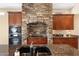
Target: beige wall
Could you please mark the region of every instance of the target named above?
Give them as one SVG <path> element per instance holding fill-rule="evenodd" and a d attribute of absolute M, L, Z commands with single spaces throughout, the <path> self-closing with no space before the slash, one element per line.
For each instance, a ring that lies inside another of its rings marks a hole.
<path fill-rule="evenodd" d="M 12 9 L 6 8 L 8 9 L 0 9 L 0 12 L 5 12 L 5 14 L 1 16 L 0 17 L 0 45 L 4 45 L 8 44 L 8 39 L 9 41 L 8 34 L 9 34 L 8 29 L 9 25 L 8 24 L 8 12 L 10 11 L 14 12 L 12 11 L 16 12 L 14 11 L 18 12 L 16 11 L 23 11 L 20 9 Z"/>
<path fill-rule="evenodd" d="M 5 15 L 0 16 L 0 45 L 5 44 L 3 45 L 8 44 L 8 15 L 5 11 Z"/>
<path fill-rule="evenodd" d="M 57 9 L 53 10 L 53 13 L 55 13 L 58 14 L 56 13 L 61 14 L 71 14 L 69 13 L 74 14 L 79 14 L 79 3 L 77 3 L 72 7 L 74 8 L 68 9 Z"/>
<path fill-rule="evenodd" d="M 53 15 L 54 13 L 57 14 L 69 14 L 73 11 L 70 9 L 57 9 L 53 10 Z"/>
<path fill-rule="evenodd" d="M 79 35 L 79 14 L 75 14 L 74 19 L 74 34 L 75 34 Z"/>
<path fill-rule="evenodd" d="M 79 14 L 79 3 L 76 3 L 72 9 L 72 14 Z"/>

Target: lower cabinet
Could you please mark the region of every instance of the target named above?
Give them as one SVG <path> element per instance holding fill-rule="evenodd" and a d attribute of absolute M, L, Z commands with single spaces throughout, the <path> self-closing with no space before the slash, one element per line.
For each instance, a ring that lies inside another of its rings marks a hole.
<path fill-rule="evenodd" d="M 33 44 L 47 44 L 47 38 L 41 37 L 31 37 L 27 39 L 27 44 L 31 44 L 33 41 Z"/>
<path fill-rule="evenodd" d="M 54 37 L 53 40 L 53 44 L 67 44 L 75 48 L 78 48 L 78 38 L 76 37 L 64 37 L 66 38 L 62 37 L 64 38 L 59 37 L 61 38 Z"/>

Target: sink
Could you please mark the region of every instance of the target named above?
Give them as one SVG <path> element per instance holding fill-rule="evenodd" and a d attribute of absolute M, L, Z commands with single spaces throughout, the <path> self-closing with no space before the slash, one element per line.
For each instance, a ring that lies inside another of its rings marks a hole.
<path fill-rule="evenodd" d="M 36 47 L 35 51 L 35 55 L 39 54 L 37 55 L 39 56 L 50 56 L 51 54 L 51 53 L 48 47 L 44 46 L 38 46 L 40 47 Z"/>
<path fill-rule="evenodd" d="M 30 56 L 30 47 L 28 46 L 23 46 L 19 48 L 20 54 L 20 56 L 23 56 L 23 54 L 26 54 L 26 56 Z"/>
<path fill-rule="evenodd" d="M 38 53 L 38 56 L 50 56 L 51 54 L 51 53 L 48 47 L 44 46 L 32 46 L 34 47 L 27 46 L 23 46 L 19 48 L 20 54 L 20 56 L 37 56 Z"/>

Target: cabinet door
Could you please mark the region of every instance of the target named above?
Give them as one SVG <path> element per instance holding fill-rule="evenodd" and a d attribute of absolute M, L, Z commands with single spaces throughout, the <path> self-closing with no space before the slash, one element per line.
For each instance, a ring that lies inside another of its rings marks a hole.
<path fill-rule="evenodd" d="M 66 44 L 71 46 L 75 48 L 78 48 L 78 38 L 53 38 L 53 44 Z"/>
<path fill-rule="evenodd" d="M 73 19 L 74 15 L 72 14 L 56 14 L 54 15 L 53 16 L 53 29 L 56 30 L 69 30 L 73 29 L 73 21 L 74 17 Z"/>
<path fill-rule="evenodd" d="M 78 48 L 78 39 L 76 38 L 71 38 L 68 40 L 68 44 L 73 47 L 76 48 Z"/>
<path fill-rule="evenodd" d="M 36 37 L 32 37 L 27 39 L 27 44 L 31 44 L 33 41 L 33 44 L 47 44 L 47 38 L 40 38 Z"/>
<path fill-rule="evenodd" d="M 64 38 L 65 39 L 61 38 L 53 38 L 53 44 L 67 44 L 67 40 Z"/>
<path fill-rule="evenodd" d="M 9 25 L 14 25 L 21 26 L 22 17 L 22 13 L 20 12 L 11 12 L 7 13 L 9 14 Z"/>

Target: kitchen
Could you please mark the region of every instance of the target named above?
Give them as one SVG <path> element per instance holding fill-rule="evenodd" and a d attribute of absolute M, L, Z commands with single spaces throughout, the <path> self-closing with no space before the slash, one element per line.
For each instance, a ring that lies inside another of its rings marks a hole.
<path fill-rule="evenodd" d="M 18 48 L 21 53 L 20 54 L 21 56 L 25 55 L 30 56 L 31 53 L 31 56 L 59 56 L 57 55 L 62 56 L 72 56 L 77 55 L 78 57 L 79 53 L 79 50 L 78 52 L 79 46 L 78 40 L 79 34 L 78 29 L 79 29 L 78 27 L 79 23 L 78 25 L 79 20 L 77 19 L 79 19 L 78 10 L 79 9 L 78 6 L 79 4 L 75 3 L 45 3 L 27 3 L 17 4 L 16 2 L 16 4 L 18 8 L 17 9 L 14 5 L 12 9 L 11 7 L 12 7 L 11 3 L 8 7 L 2 9 L 1 11 L 6 12 L 5 15 L 1 16 L 0 18 L 4 20 L 0 20 L 1 23 L 0 28 L 1 30 L 0 39 L 4 39 L 2 40 L 0 40 L 0 45 L 3 45 L 0 47 L 3 47 L 0 52 L 1 52 L 0 54 L 3 55 L 8 55 L 13 56 L 15 52 L 17 49 Z M 45 51 L 39 52 L 39 49 L 48 49 Z M 21 49 L 25 48 L 25 52 L 21 51 Z M 26 51 L 27 48 L 28 53 L 25 53 Z M 2 46 L 4 45 L 5 47 Z M 7 47 L 6 49 L 4 48 Z M 19 4 L 19 8 L 18 6 Z M 6 22 L 5 20 L 6 18 Z M 5 25 L 4 23 L 5 21 Z M 47 54 L 46 52 L 47 50 Z"/>

